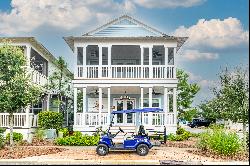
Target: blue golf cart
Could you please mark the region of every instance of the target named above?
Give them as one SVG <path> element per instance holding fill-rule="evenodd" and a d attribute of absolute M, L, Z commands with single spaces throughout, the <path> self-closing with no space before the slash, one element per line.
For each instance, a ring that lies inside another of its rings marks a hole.
<path fill-rule="evenodd" d="M 138 133 L 134 134 L 133 132 L 132 137 L 124 139 L 123 143 L 119 144 L 113 143 L 112 139 L 114 139 L 118 134 L 120 132 L 124 133 L 124 132 L 119 126 L 119 131 L 115 134 L 111 134 L 110 130 L 110 126 L 111 128 L 113 123 L 113 118 L 115 114 L 132 113 L 159 112 L 164 110 L 157 108 L 144 108 L 142 109 L 136 109 L 128 110 L 114 111 L 111 113 L 112 119 L 109 127 L 106 134 L 101 137 L 97 147 L 96 151 L 98 155 L 103 156 L 107 155 L 110 150 L 129 150 L 136 151 L 138 155 L 143 156 L 147 155 L 149 151 L 153 146 L 150 141 L 149 137 L 146 133 L 143 125 L 140 125 L 140 127 Z M 125 135 L 127 134 L 126 132 Z"/>

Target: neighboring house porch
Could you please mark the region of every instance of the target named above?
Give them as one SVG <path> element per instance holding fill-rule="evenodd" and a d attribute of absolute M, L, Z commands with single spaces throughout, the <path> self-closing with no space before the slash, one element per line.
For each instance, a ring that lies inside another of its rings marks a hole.
<path fill-rule="evenodd" d="M 38 120 L 37 114 L 42 111 L 47 110 L 57 111 L 59 109 L 53 105 L 53 101 L 57 94 L 53 91 L 46 89 L 45 85 L 48 84 L 49 77 L 53 72 L 58 70 L 57 62 L 56 64 L 56 59 L 46 48 L 33 37 L 0 37 L 0 46 L 6 41 L 10 42 L 9 44 L 20 47 L 22 50 L 27 60 L 27 74 L 30 74 L 31 80 L 33 83 L 38 85 L 43 88 L 44 94 L 41 98 L 37 104 L 33 104 L 28 107 L 24 109 L 17 110 L 18 113 L 14 113 L 14 131 L 17 132 L 23 133 L 25 140 L 29 133 L 33 132 L 36 127 L 38 123 L 37 118 Z M 9 129 L 9 113 L 0 113 L 0 127 L 7 128 L 7 133 Z M 65 69 L 63 77 L 72 76 L 71 72 Z M 68 125 L 68 112 L 64 115 L 65 117 L 66 125 Z M 72 98 L 69 94 L 64 98 Z"/>

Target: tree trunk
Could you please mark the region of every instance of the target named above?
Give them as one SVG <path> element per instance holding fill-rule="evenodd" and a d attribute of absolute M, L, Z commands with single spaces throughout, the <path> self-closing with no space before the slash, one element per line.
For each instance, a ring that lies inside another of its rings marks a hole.
<path fill-rule="evenodd" d="M 9 119 L 10 133 L 10 144 L 11 150 L 14 144 L 13 137 L 13 130 L 14 120 L 13 113 L 10 113 L 9 115 Z"/>

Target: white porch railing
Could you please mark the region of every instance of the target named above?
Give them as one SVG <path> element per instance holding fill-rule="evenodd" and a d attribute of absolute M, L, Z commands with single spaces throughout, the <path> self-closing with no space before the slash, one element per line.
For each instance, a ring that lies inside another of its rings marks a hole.
<path fill-rule="evenodd" d="M 152 113 L 152 123 L 149 122 L 149 113 L 143 113 L 142 116 L 143 122 L 141 122 L 145 125 L 163 126 L 166 125 L 174 125 L 174 120 L 175 116 L 174 113 L 166 113 L 166 115 L 163 111 L 163 113 Z M 166 124 L 165 121 L 165 114 L 166 116 Z"/>
<path fill-rule="evenodd" d="M 174 113 L 169 113 L 165 114 L 164 112 L 162 113 L 152 113 L 152 121 L 150 124 L 149 119 L 149 113 L 143 113 L 142 116 L 143 122 L 141 122 L 145 125 L 161 126 L 168 125 L 174 125 L 174 120 L 175 116 Z M 98 126 L 99 124 L 99 113 L 85 113 L 85 117 L 83 113 L 76 113 L 76 125 L 79 126 L 84 126 L 84 119 L 85 121 L 85 125 L 92 126 Z M 107 125 L 107 121 L 108 115 L 107 113 L 101 113 L 101 125 Z M 165 122 L 165 115 L 166 117 L 166 125 Z"/>
<path fill-rule="evenodd" d="M 13 113 L 14 117 L 13 122 L 14 120 L 14 126 L 12 127 L 33 127 L 37 126 L 37 119 L 35 122 L 34 118 L 34 114 L 30 113 L 29 116 L 29 123 L 27 126 L 27 118 L 26 113 Z M 9 127 L 9 113 L 0 113 L 0 127 Z"/>
<path fill-rule="evenodd" d="M 89 65 L 85 66 L 78 66 L 78 72 L 77 74 L 78 78 L 118 78 L 125 79 L 129 78 L 136 79 L 143 79 L 150 78 L 150 76 L 152 80 L 154 78 L 161 79 L 171 79 L 175 78 L 175 69 L 174 65 L 156 65 L 152 66 L 130 65 L 116 65 L 108 66 Z M 152 74 L 149 74 L 151 70 Z M 101 70 L 101 72 L 98 71 Z"/>
<path fill-rule="evenodd" d="M 85 113 L 85 116 L 84 113 L 76 113 L 76 125 L 81 126 L 87 125 L 90 126 L 98 126 L 99 124 L 99 113 Z M 106 113 L 101 113 L 101 125 L 106 125 L 107 123 L 108 114 Z M 84 125 L 84 121 L 85 119 L 85 123 Z"/>

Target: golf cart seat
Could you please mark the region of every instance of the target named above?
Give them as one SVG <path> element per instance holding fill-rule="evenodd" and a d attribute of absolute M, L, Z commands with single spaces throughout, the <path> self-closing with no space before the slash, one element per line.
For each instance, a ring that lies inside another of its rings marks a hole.
<path fill-rule="evenodd" d="M 119 127 L 124 131 L 124 133 L 120 132 L 112 139 L 113 143 L 123 143 L 125 139 L 126 140 L 128 138 L 132 137 L 132 135 L 135 131 L 135 126 L 112 126 L 111 128 L 110 126 L 110 130 L 111 134 L 115 134 L 119 131 Z"/>
<path fill-rule="evenodd" d="M 146 131 L 147 130 L 145 130 L 143 125 L 141 125 L 139 126 L 138 135 L 141 136 L 147 136 Z"/>

